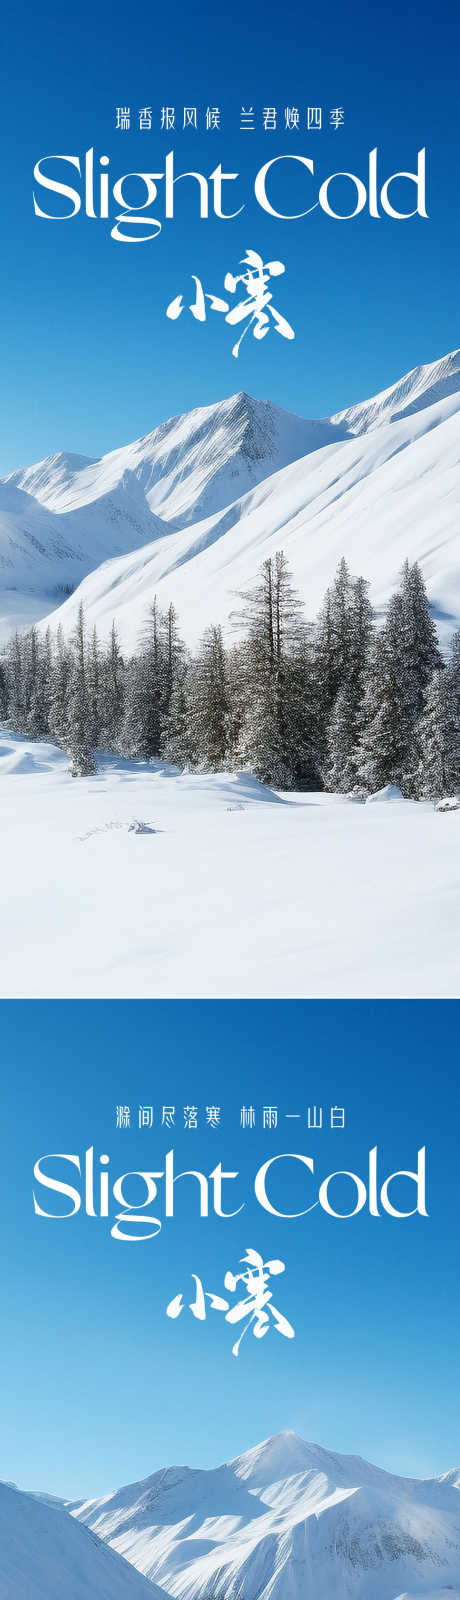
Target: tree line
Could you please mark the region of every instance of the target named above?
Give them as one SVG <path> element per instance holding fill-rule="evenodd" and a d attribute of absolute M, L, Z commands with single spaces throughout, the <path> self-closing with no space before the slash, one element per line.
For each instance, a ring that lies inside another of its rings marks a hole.
<path fill-rule="evenodd" d="M 82 606 L 71 638 L 31 630 L 13 637 L 0 664 L 0 717 L 13 729 L 35 739 L 49 739 L 68 750 L 74 776 L 95 772 L 97 747 L 139 760 L 159 759 L 200 771 L 246 766 L 268 785 L 287 790 L 325 788 L 335 792 L 374 791 L 391 782 L 406 796 L 435 798 L 457 792 L 460 782 L 460 630 L 454 636 L 448 661 L 442 660 L 420 566 L 406 562 L 381 627 L 377 627 L 364 577 L 353 577 L 342 559 L 314 624 L 308 622 L 283 551 L 263 562 L 257 583 L 239 596 L 238 641 L 226 646 L 220 626 L 208 626 L 195 653 L 186 649 L 173 605 L 164 613 L 155 599 L 147 615 L 144 634 L 134 655 L 123 658 L 114 621 L 108 643 L 101 644 L 95 628 L 89 633 Z"/>

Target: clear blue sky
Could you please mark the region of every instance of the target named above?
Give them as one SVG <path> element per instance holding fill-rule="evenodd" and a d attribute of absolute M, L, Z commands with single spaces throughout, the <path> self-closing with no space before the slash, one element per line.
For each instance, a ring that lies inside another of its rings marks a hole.
<path fill-rule="evenodd" d="M 458 305 L 459 218 L 457 156 L 459 13 L 452 0 L 393 0 L 377 9 L 364 0 L 330 0 L 327 6 L 240 0 L 219 12 L 209 0 L 195 8 L 181 0 L 172 8 L 94 0 L 69 10 L 52 2 L 24 9 L 7 0 L 3 20 L 0 113 L 3 149 L 0 295 L 3 366 L 0 472 L 62 448 L 96 454 L 144 433 L 167 416 L 243 388 L 305 414 L 322 415 L 387 385 L 419 361 L 433 359 L 459 344 Z M 319 212 L 297 224 L 275 223 L 252 203 L 236 222 L 199 224 L 184 191 L 177 216 L 150 245 L 116 245 L 107 225 L 80 217 L 57 225 L 35 219 L 32 208 L 33 166 L 38 157 L 54 152 L 83 154 L 88 147 L 109 155 L 112 178 L 139 167 L 155 170 L 172 143 L 179 171 L 192 163 L 206 172 L 218 161 L 241 174 L 245 192 L 258 166 L 272 154 L 298 150 L 315 158 L 320 176 L 342 167 L 365 176 L 367 153 L 377 143 L 382 156 L 382 176 L 413 163 L 419 145 L 428 144 L 431 164 L 430 220 L 400 223 L 363 216 L 347 224 L 334 223 Z M 204 327 L 185 316 L 176 324 L 166 322 L 165 307 L 194 271 L 215 291 L 248 244 L 285 261 L 287 274 L 277 288 L 279 305 L 296 327 L 295 343 L 273 334 L 261 345 L 247 339 L 238 362 L 231 357 L 229 331 L 222 317 Z M 259 119 L 264 106 L 299 106 L 304 120 L 308 104 L 345 108 L 345 126 L 338 131 L 240 134 L 238 126 L 241 105 L 253 104 Z M 180 121 L 183 105 L 221 107 L 223 132 L 161 134 L 158 115 L 164 104 L 175 106 Z M 115 132 L 115 107 L 154 107 L 153 133 Z"/>
<path fill-rule="evenodd" d="M 401 1473 L 437 1474 L 458 1462 L 459 1368 L 457 1011 L 454 1005 L 387 1003 L 28 1003 L 3 1003 L 1 1021 L 2 1091 L 1 1144 L 2 1230 L 0 1409 L 2 1428 L 0 1476 L 59 1493 L 94 1493 L 148 1474 L 164 1463 L 214 1464 L 287 1425 L 335 1450 L 357 1452 Z M 318 1210 L 302 1221 L 277 1222 L 253 1203 L 235 1221 L 197 1220 L 185 1186 L 177 1217 L 155 1240 L 132 1246 L 112 1241 L 103 1220 L 44 1221 L 32 1215 L 32 1171 L 37 1156 L 54 1151 L 78 1153 L 90 1145 L 110 1155 L 112 1174 L 161 1163 L 174 1137 L 160 1129 L 137 1131 L 137 1107 L 142 1104 L 221 1104 L 221 1130 L 176 1131 L 173 1141 L 180 1170 L 193 1164 L 207 1171 L 219 1160 L 241 1173 L 241 1193 L 248 1189 L 257 1166 L 272 1153 L 292 1149 L 315 1155 L 321 1176 L 344 1166 L 364 1175 L 368 1149 L 378 1142 L 385 1172 L 413 1165 L 418 1145 L 429 1146 L 429 1219 L 334 1221 Z M 164 1307 L 196 1271 L 210 1288 L 222 1288 L 223 1271 L 234 1267 L 247 1244 L 286 1261 L 285 1277 L 276 1281 L 276 1303 L 293 1321 L 297 1337 L 289 1342 L 272 1332 L 262 1344 L 248 1339 L 237 1361 L 230 1355 L 230 1329 L 215 1312 L 203 1325 L 188 1315 L 172 1323 Z M 346 1106 L 346 1131 L 308 1133 L 304 1123 L 286 1123 L 283 1112 L 302 1111 L 311 1103 Z M 239 1130 L 241 1104 L 278 1105 L 281 1123 L 275 1133 Z M 134 1129 L 117 1133 L 114 1120 L 116 1104 L 131 1104 Z"/>

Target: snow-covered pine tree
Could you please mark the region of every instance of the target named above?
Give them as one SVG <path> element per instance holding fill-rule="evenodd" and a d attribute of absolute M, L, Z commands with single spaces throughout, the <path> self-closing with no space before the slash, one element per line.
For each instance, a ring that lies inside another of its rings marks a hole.
<path fill-rule="evenodd" d="M 8 716 L 9 695 L 8 690 L 8 682 L 6 656 L 4 659 L 0 658 L 0 720 L 6 720 Z"/>
<path fill-rule="evenodd" d="M 197 753 L 192 744 L 189 723 L 189 706 L 187 688 L 188 666 L 184 665 L 178 671 L 170 698 L 168 716 L 164 736 L 164 755 L 166 760 L 172 764 L 182 768 L 191 766 L 196 762 Z"/>
<path fill-rule="evenodd" d="M 373 636 L 373 615 L 368 593 L 368 583 L 360 577 L 352 581 L 347 604 L 348 651 L 342 656 L 341 681 L 331 712 L 327 733 L 327 760 L 325 768 L 325 780 L 328 790 L 347 793 L 357 785 L 359 776 L 358 748 L 363 729 L 364 695 Z"/>
<path fill-rule="evenodd" d="M 392 782 L 406 792 L 410 792 L 410 774 L 413 762 L 412 684 L 410 695 L 401 668 L 401 654 L 404 619 L 402 596 L 398 591 L 389 602 L 385 624 L 375 640 L 370 659 L 363 703 L 363 729 L 358 752 L 359 777 L 369 789 L 375 791 Z"/>
<path fill-rule="evenodd" d="M 416 730 L 420 759 L 417 776 L 418 792 L 421 796 L 435 800 L 460 793 L 460 686 L 456 647 L 446 669 L 435 671 L 425 693 L 424 709 Z"/>
<path fill-rule="evenodd" d="M 108 646 L 103 657 L 101 673 L 100 707 L 101 729 L 101 742 L 113 751 L 117 751 L 120 746 L 124 712 L 124 664 L 120 649 L 116 623 L 113 619 Z"/>
<path fill-rule="evenodd" d="M 280 788 L 306 787 L 311 784 L 317 756 L 317 730 L 308 647 L 308 636 L 303 617 L 303 608 L 294 588 L 284 551 L 263 562 L 260 578 L 254 589 L 242 595 L 245 605 L 240 617 L 247 630 L 241 653 L 246 709 L 240 740 L 241 757 L 263 781 Z"/>
<path fill-rule="evenodd" d="M 59 745 L 66 745 L 67 741 L 69 709 L 69 699 L 72 662 L 71 652 L 63 634 L 62 625 L 58 626 L 52 657 L 49 709 L 49 731 L 51 739 Z"/>
<path fill-rule="evenodd" d="M 71 772 L 73 776 L 91 776 L 96 770 L 91 751 L 91 711 L 88 692 L 86 669 L 86 635 L 83 605 L 80 605 L 75 628 L 71 638 L 72 658 L 68 700 L 68 710 L 66 740 L 71 760 Z"/>
<path fill-rule="evenodd" d="M 89 644 L 86 654 L 86 686 L 88 702 L 89 720 L 89 743 L 91 748 L 96 748 L 100 742 L 102 723 L 102 668 L 101 655 L 96 627 L 93 627 Z"/>
<path fill-rule="evenodd" d="M 47 728 L 44 689 L 44 674 L 39 641 L 36 629 L 34 625 L 23 638 L 22 643 L 24 698 L 24 710 L 23 731 L 33 739 L 43 738 L 47 732 Z"/>
<path fill-rule="evenodd" d="M 247 693 L 246 660 L 244 643 L 235 643 L 226 650 L 227 682 L 229 703 L 228 736 L 229 764 L 233 768 L 242 761 L 242 737 L 247 707 Z"/>
<path fill-rule="evenodd" d="M 403 568 L 400 588 L 390 601 L 385 624 L 376 642 L 371 661 L 363 709 L 364 729 L 360 743 L 359 761 L 360 775 L 369 788 L 378 788 L 393 782 L 407 795 L 416 793 L 418 757 L 416 728 L 424 705 L 424 695 L 433 671 L 441 668 L 442 660 L 437 643 L 435 626 L 430 614 L 423 578 L 418 564 L 411 565 L 406 561 Z"/>
<path fill-rule="evenodd" d="M 449 660 L 448 665 L 451 672 L 455 692 L 457 699 L 459 716 L 460 714 L 460 629 L 454 633 L 451 642 Z"/>
<path fill-rule="evenodd" d="M 12 729 L 21 732 L 25 732 L 25 676 L 22 639 L 16 630 L 8 645 L 6 659 L 6 669 L 8 685 L 8 722 Z"/>
<path fill-rule="evenodd" d="M 328 757 L 325 775 L 326 786 L 331 792 L 348 793 L 357 786 L 359 775 L 359 736 L 356 697 L 353 682 L 348 677 L 342 685 L 337 694 L 332 711 L 328 731 Z"/>
<path fill-rule="evenodd" d="M 49 626 L 45 635 L 40 637 L 40 674 L 41 682 L 40 693 L 43 706 L 43 721 L 47 737 L 49 737 L 52 679 L 54 648 L 53 637 Z"/>
<path fill-rule="evenodd" d="M 129 755 L 146 760 L 159 757 L 162 752 L 162 737 L 163 705 L 165 685 L 165 666 L 162 621 L 156 596 L 149 610 L 147 624 L 140 652 L 131 661 L 127 675 L 125 720 L 123 736 L 123 745 Z"/>
<path fill-rule="evenodd" d="M 212 770 L 219 770 L 225 766 L 229 747 L 229 723 L 230 705 L 227 678 L 226 660 L 222 632 L 220 626 L 210 626 L 205 632 L 187 678 L 187 701 L 188 705 L 187 726 L 191 750 L 195 752 L 195 759 L 199 765 Z"/>
<path fill-rule="evenodd" d="M 321 748 L 323 763 L 327 766 L 328 752 L 328 728 L 335 700 L 349 668 L 353 610 L 355 601 L 354 586 L 346 561 L 342 558 L 333 581 L 326 593 L 317 621 L 315 633 L 314 662 Z"/>
<path fill-rule="evenodd" d="M 168 740 L 170 730 L 169 725 L 171 701 L 179 680 L 183 680 L 183 672 L 186 656 L 184 643 L 180 635 L 177 613 L 173 604 L 170 604 L 166 613 L 161 620 L 162 646 L 162 658 L 163 662 L 162 673 L 161 720 L 161 735 L 163 744 Z"/>
<path fill-rule="evenodd" d="M 401 595 L 403 611 L 400 664 L 400 668 L 405 684 L 407 702 L 413 728 L 423 709 L 425 692 L 434 671 L 442 667 L 442 658 L 439 650 L 435 624 L 430 614 L 427 594 L 420 566 L 416 563 L 410 565 L 407 559 L 403 566 L 401 577 Z"/>

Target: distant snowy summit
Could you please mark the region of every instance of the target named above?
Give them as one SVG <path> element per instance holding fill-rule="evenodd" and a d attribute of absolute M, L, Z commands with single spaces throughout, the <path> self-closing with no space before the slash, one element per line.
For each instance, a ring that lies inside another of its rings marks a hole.
<path fill-rule="evenodd" d="M 69 1505 L 70 1512 L 176 1600 L 345 1600 L 448 1600 L 460 1600 L 460 1475 L 456 1471 L 425 1481 L 400 1478 L 371 1465 L 360 1457 L 339 1455 L 306 1441 L 288 1429 L 221 1466 L 209 1471 L 182 1467 L 162 1468 L 151 1477 L 98 1500 Z"/>
<path fill-rule="evenodd" d="M 183 633 L 191 644 L 210 622 L 228 623 L 236 591 L 252 582 L 262 560 L 283 546 L 310 615 L 314 615 L 341 556 L 371 581 L 373 603 L 384 608 L 405 556 L 421 562 L 435 616 L 446 633 L 460 621 L 459 533 L 460 519 L 460 350 L 414 370 L 386 391 L 325 420 L 304 420 L 274 405 L 242 393 L 167 421 L 142 438 L 97 460 L 61 452 L 0 480 L 0 638 L 13 628 L 45 616 L 53 627 L 72 628 L 80 601 L 86 606 L 89 623 L 106 634 L 116 618 L 124 649 L 134 648 L 154 593 L 165 607 L 172 601 L 179 612 Z"/>

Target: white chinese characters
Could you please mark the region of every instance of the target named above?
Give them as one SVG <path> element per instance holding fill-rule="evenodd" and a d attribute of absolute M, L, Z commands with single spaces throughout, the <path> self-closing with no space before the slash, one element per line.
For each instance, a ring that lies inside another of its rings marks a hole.
<path fill-rule="evenodd" d="M 228 271 L 223 282 L 227 294 L 234 295 L 239 291 L 242 295 L 232 307 L 228 301 L 204 290 L 200 279 L 192 274 L 195 287 L 195 296 L 188 308 L 197 321 L 206 322 L 208 301 L 210 310 L 224 314 L 226 322 L 233 327 L 245 322 L 242 333 L 232 349 L 232 355 L 237 358 L 245 335 L 251 330 L 255 340 L 262 341 L 270 330 L 270 317 L 277 332 L 284 338 L 290 340 L 296 337 L 291 325 L 272 303 L 273 297 L 269 286 L 271 279 L 285 273 L 285 265 L 276 259 L 265 264 L 258 252 L 248 248 L 241 264 L 246 270 L 236 275 Z M 184 297 L 181 293 L 168 304 L 166 315 L 171 320 L 178 320 L 184 309 Z"/>
<path fill-rule="evenodd" d="M 269 1286 L 271 1278 L 285 1272 L 285 1265 L 279 1258 L 264 1263 L 262 1256 L 252 1248 L 248 1248 L 240 1264 L 247 1270 L 235 1274 L 227 1270 L 224 1280 L 224 1288 L 231 1294 L 235 1294 L 242 1284 L 242 1296 L 232 1306 L 229 1300 L 212 1292 L 205 1291 L 201 1280 L 196 1274 L 192 1274 L 195 1287 L 194 1299 L 189 1303 L 189 1309 L 197 1320 L 206 1321 L 207 1310 L 206 1301 L 209 1301 L 210 1309 L 224 1313 L 226 1322 L 234 1326 L 244 1322 L 244 1327 L 232 1349 L 232 1355 L 238 1357 L 242 1339 L 250 1329 L 256 1339 L 263 1339 L 272 1324 L 283 1337 L 291 1339 L 295 1337 L 295 1332 L 289 1321 L 273 1304 L 273 1294 Z M 168 1304 L 166 1314 L 172 1319 L 178 1319 L 184 1308 L 183 1294 L 179 1293 Z"/>

